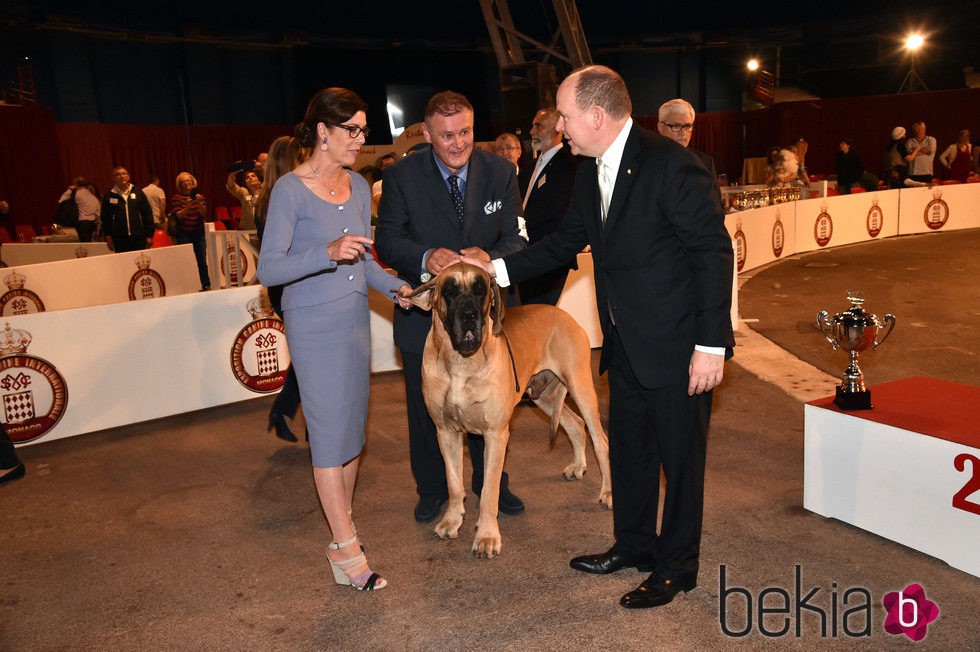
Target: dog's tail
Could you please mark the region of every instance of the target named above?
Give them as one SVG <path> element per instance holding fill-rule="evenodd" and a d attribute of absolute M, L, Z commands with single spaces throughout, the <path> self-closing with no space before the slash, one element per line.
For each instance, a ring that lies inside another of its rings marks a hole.
<path fill-rule="evenodd" d="M 526 391 L 530 398 L 551 417 L 551 424 L 549 440 L 549 449 L 553 449 L 557 440 L 562 412 L 565 408 L 564 401 L 567 395 L 567 388 L 554 372 L 546 369 L 531 377 Z"/>

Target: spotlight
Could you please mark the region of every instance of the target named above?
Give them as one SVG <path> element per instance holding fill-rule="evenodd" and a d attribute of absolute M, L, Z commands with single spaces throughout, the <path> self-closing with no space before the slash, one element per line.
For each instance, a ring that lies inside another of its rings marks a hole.
<path fill-rule="evenodd" d="M 924 44 L 924 38 L 921 34 L 915 33 L 908 36 L 905 41 L 905 46 L 907 50 L 914 52 L 921 48 Z"/>
<path fill-rule="evenodd" d="M 760 63 L 757 59 L 753 58 L 747 61 L 746 67 L 749 71 L 753 72 L 757 71 L 760 67 Z"/>

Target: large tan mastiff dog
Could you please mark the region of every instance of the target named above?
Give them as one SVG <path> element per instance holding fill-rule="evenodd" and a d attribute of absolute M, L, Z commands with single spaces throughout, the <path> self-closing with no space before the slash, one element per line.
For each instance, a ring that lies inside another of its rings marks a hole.
<path fill-rule="evenodd" d="M 590 343 L 584 330 L 565 312 L 550 305 L 530 305 L 508 310 L 506 322 L 499 288 L 484 270 L 462 262 L 445 268 L 438 277 L 415 289 L 409 296 L 415 305 L 433 312 L 433 324 L 424 349 L 422 375 L 424 400 L 436 427 L 446 469 L 449 499 L 444 515 L 434 529 L 439 537 L 456 539 L 464 517 L 463 443 L 467 433 L 482 434 L 485 439 L 484 480 L 473 553 L 488 558 L 502 551 L 497 518 L 500 479 L 509 435 L 509 422 L 525 388 L 535 403 L 551 417 L 551 440 L 554 444 L 559 422 L 572 442 L 574 460 L 564 471 L 566 479 L 581 478 L 586 470 L 585 433 L 581 419 L 564 404 L 566 393 L 570 393 L 588 426 L 602 475 L 599 500 L 607 509 L 612 507 L 608 441 L 602 428 L 590 364 Z"/>

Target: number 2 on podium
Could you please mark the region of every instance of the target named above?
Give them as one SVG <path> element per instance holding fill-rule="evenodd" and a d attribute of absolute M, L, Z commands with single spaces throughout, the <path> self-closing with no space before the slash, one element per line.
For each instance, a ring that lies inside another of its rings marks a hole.
<path fill-rule="evenodd" d="M 956 494 L 952 497 L 952 507 L 980 515 L 980 504 L 969 501 L 967 497 L 976 492 L 980 491 L 980 460 L 975 456 L 968 453 L 961 453 L 954 458 L 954 467 L 957 471 L 962 472 L 966 470 L 966 462 L 968 459 L 971 463 L 972 476 Z"/>

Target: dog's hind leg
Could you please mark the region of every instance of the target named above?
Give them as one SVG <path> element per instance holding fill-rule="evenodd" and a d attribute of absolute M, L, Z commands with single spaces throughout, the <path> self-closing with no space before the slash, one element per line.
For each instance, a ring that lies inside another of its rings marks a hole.
<path fill-rule="evenodd" d="M 563 403 L 568 392 L 567 388 L 557 376 L 549 370 L 545 370 L 532 377 L 528 387 L 528 394 L 539 408 L 551 418 L 551 430 L 550 445 L 553 446 L 557 437 L 559 423 L 565 430 L 573 449 L 573 462 L 564 469 L 563 475 L 567 480 L 580 479 L 584 476 L 587 466 L 585 455 L 586 432 L 584 422 Z"/>
<path fill-rule="evenodd" d="M 462 524 L 464 512 L 464 491 L 462 475 L 463 457 L 463 443 L 466 433 L 438 428 L 437 433 L 440 449 L 442 453 L 445 465 L 449 500 L 447 507 L 442 518 L 437 524 L 434 530 L 437 535 L 442 538 L 455 539 Z"/>
<path fill-rule="evenodd" d="M 598 501 L 607 508 L 612 509 L 613 501 L 612 497 L 608 439 L 603 429 L 599 413 L 598 401 L 591 375 L 591 370 L 587 363 L 574 378 L 570 378 L 569 392 L 580 411 L 587 427 L 593 443 L 602 478 Z M 584 446 L 584 432 L 582 438 Z"/>

